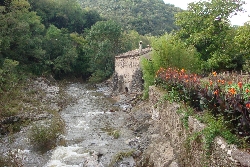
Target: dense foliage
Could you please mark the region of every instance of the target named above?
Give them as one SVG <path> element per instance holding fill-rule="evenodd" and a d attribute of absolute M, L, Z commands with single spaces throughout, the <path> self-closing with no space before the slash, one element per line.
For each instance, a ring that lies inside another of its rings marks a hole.
<path fill-rule="evenodd" d="M 235 71 L 246 70 L 244 71 L 249 72 L 249 61 L 250 59 L 249 40 L 247 40 L 250 28 L 249 23 L 245 23 L 245 25 L 239 27 L 235 26 L 231 26 L 229 20 L 230 16 L 242 10 L 242 5 L 245 1 L 230 1 L 224 0 L 220 1 L 215 0 L 211 1 L 200 1 L 196 3 L 189 3 L 188 10 L 180 12 L 176 15 L 176 24 L 180 26 L 180 29 L 171 34 L 171 41 L 169 37 L 162 37 L 158 39 L 154 39 L 152 43 L 154 49 L 151 61 L 144 60 L 144 66 L 145 94 L 146 96 L 148 86 L 154 83 L 154 76 L 156 71 L 161 67 L 166 68 L 170 67 L 183 68 L 195 72 L 201 73 L 205 75 L 211 71 L 215 70 L 221 72 L 234 70 Z M 183 52 L 183 50 L 189 50 L 187 53 Z M 158 67 L 154 65 L 158 63 Z"/>
<path fill-rule="evenodd" d="M 20 62 L 20 64 L 29 64 L 29 62 L 33 62 L 35 64 L 39 62 L 43 56 L 45 52 L 42 48 L 42 43 L 43 37 L 42 35 L 44 31 L 44 25 L 40 23 L 40 19 L 35 12 L 29 12 L 30 6 L 28 2 L 24 0 L 20 1 L 15 0 L 5 6 L 1 6 L 0 25 L 0 37 L 1 41 L 0 46 L 0 58 L 2 63 L 5 58 L 9 58 Z"/>
<path fill-rule="evenodd" d="M 63 28 L 67 28 L 69 32 L 72 32 L 83 33 L 84 29 L 89 28 L 98 21 L 102 20 L 101 16 L 95 11 L 93 10 L 86 10 L 82 9 L 77 0 L 69 0 L 71 1 L 65 0 L 29 0 L 29 1 L 31 5 L 31 9 L 37 12 L 37 15 L 41 16 L 42 22 L 47 28 L 51 24 L 55 25 L 59 29 Z"/>
<path fill-rule="evenodd" d="M 156 85 L 160 86 L 164 88 L 168 91 L 174 92 L 178 98 L 176 101 L 183 101 L 191 106 L 197 110 L 195 111 L 202 111 L 209 110 L 216 118 L 222 116 L 228 128 L 230 128 L 232 132 L 240 136 L 246 137 L 248 140 L 250 136 L 249 130 L 250 124 L 250 84 L 246 77 L 230 75 L 219 75 L 215 72 L 206 79 L 202 79 L 196 74 L 186 72 L 184 69 L 180 70 L 171 68 L 166 69 L 161 67 L 156 73 Z"/>
<path fill-rule="evenodd" d="M 96 82 L 101 81 L 111 76 L 114 70 L 114 56 L 122 52 L 138 48 L 138 41 L 142 40 L 144 47 L 149 43 L 148 37 L 139 35 L 135 30 L 123 31 L 120 24 L 114 21 L 102 18 L 96 11 L 89 9 L 83 9 L 77 1 L 59 0 L 4 0 L 0 2 L 0 118 L 16 115 L 23 111 L 23 102 L 32 103 L 22 92 L 23 86 L 27 76 L 39 75 L 53 77 L 57 79 L 62 79 L 65 77 L 81 77 L 85 80 Z"/>
<path fill-rule="evenodd" d="M 125 30 L 136 30 L 139 34 L 143 35 L 147 34 L 156 35 L 162 35 L 166 32 L 170 32 L 174 29 L 177 29 L 177 27 L 174 23 L 175 19 L 174 18 L 174 14 L 182 10 L 169 4 L 165 4 L 162 0 L 125 0 L 121 1 L 113 0 L 80 0 L 82 6 L 87 9 L 92 8 L 90 9 L 95 9 L 103 16 L 109 19 L 115 20 L 120 23 Z"/>
<path fill-rule="evenodd" d="M 0 36 L 0 67 L 2 67 L 3 63 L 6 58 L 19 62 L 18 68 L 24 71 L 28 71 L 34 74 L 50 75 L 51 74 L 57 78 L 61 78 L 68 75 L 81 76 L 86 79 L 93 76 L 93 81 L 100 81 L 112 75 L 114 68 L 114 56 L 122 52 L 134 49 L 138 47 L 138 41 L 144 39 L 145 45 L 148 44 L 147 38 L 140 35 L 135 31 L 123 31 L 119 23 L 102 18 L 96 11 L 83 9 L 76 0 L 69 1 L 65 0 L 7 0 L 1 3 Z"/>
<path fill-rule="evenodd" d="M 159 38 L 154 38 L 152 42 L 153 51 L 151 60 L 143 60 L 144 96 L 146 98 L 148 94 L 148 86 L 155 84 L 164 88 L 167 90 L 167 100 L 172 101 L 184 102 L 185 105 L 191 106 L 197 111 L 205 111 L 211 113 L 215 120 L 219 120 L 227 128 L 236 135 L 242 137 L 249 145 L 250 109 L 250 92 L 249 75 L 245 78 L 238 74 L 242 71 L 249 74 L 250 53 L 250 44 L 248 39 L 250 30 L 249 21 L 242 26 L 231 26 L 229 19 L 235 13 L 242 10 L 242 5 L 244 1 L 213 0 L 211 1 L 201 1 L 189 4 L 187 10 L 176 14 L 176 23 L 181 29 Z M 223 135 L 216 130 L 206 135 Z M 230 71 L 235 75 L 219 75 L 215 71 L 224 74 Z M 208 74 L 213 70 L 213 75 Z"/>
<path fill-rule="evenodd" d="M 206 61 L 203 67 L 204 69 L 209 70 L 213 69 L 216 70 L 231 70 L 235 69 L 237 70 L 241 69 L 245 59 L 243 54 L 240 54 L 240 49 L 235 47 L 234 41 L 235 35 L 239 31 L 245 31 L 235 28 L 233 28 L 230 24 L 229 18 L 237 12 L 242 11 L 242 7 L 243 1 L 211 0 L 213 1 L 202 1 L 195 3 L 189 3 L 188 10 L 181 12 L 176 15 L 176 24 L 181 27 L 179 31 L 175 34 L 189 45 L 193 45 L 201 55 L 202 60 Z"/>
<path fill-rule="evenodd" d="M 110 76 L 112 75 L 115 61 L 114 60 L 115 56 L 120 52 L 120 44 L 121 46 L 120 39 L 122 34 L 121 33 L 121 28 L 118 24 L 113 21 L 104 21 L 96 23 L 94 26 L 92 26 L 86 38 L 87 39 L 89 48 L 87 54 L 90 59 L 89 66 L 89 70 L 93 73 L 93 77 L 91 79 L 94 81 L 98 81 L 106 79 Z"/>
<path fill-rule="evenodd" d="M 158 38 L 154 38 L 152 42 L 152 46 L 154 49 L 151 55 L 151 60 L 144 59 L 142 62 L 143 64 L 143 76 L 145 81 L 144 84 L 144 96 L 146 97 L 148 96 L 147 89 L 148 91 L 148 86 L 154 84 L 154 78 L 157 70 L 162 67 L 167 67 L 186 68 L 191 71 L 194 72 L 199 72 L 201 68 L 201 62 L 199 54 L 193 46 L 189 46 L 187 47 L 184 42 L 183 42 L 177 38 L 175 38 L 175 36 L 167 34 L 163 36 Z"/>

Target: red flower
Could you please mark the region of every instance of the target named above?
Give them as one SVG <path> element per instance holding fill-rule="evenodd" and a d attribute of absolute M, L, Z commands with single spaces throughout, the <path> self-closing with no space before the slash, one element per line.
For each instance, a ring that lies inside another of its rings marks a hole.
<path fill-rule="evenodd" d="M 250 91 L 249 89 L 246 89 L 246 93 L 249 93 Z"/>
<path fill-rule="evenodd" d="M 243 83 L 242 82 L 238 82 L 238 86 L 241 90 Z"/>
<path fill-rule="evenodd" d="M 249 101 L 246 105 L 246 108 L 249 109 L 250 109 L 250 103 Z"/>
<path fill-rule="evenodd" d="M 221 84 L 224 84 L 226 82 L 223 80 L 221 80 Z"/>
<path fill-rule="evenodd" d="M 231 95 L 235 95 L 236 93 L 236 92 L 235 88 L 231 88 L 229 91 L 229 92 Z"/>
<path fill-rule="evenodd" d="M 213 84 L 212 80 L 209 81 L 210 86 Z"/>

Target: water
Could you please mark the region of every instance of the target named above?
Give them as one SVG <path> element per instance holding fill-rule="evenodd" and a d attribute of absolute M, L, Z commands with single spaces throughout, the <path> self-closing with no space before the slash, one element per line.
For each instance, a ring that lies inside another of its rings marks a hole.
<path fill-rule="evenodd" d="M 122 152 L 124 153 L 129 152 L 133 149 L 128 143 L 131 139 L 135 137 L 132 131 L 125 126 L 126 119 L 130 117 L 128 113 L 124 112 L 120 109 L 122 106 L 113 105 L 117 102 L 107 97 L 109 90 L 104 87 L 101 89 L 90 89 L 87 85 L 75 83 L 69 85 L 67 88 L 67 94 L 74 97 L 78 100 L 73 104 L 68 105 L 65 109 L 60 112 L 60 114 L 65 123 L 65 134 L 61 135 L 60 138 L 64 144 L 59 145 L 50 151 L 42 153 L 34 149 L 32 145 L 29 144 L 27 133 L 30 127 L 29 126 L 24 128 L 19 132 L 9 137 L 2 138 L 0 145 L 2 154 L 7 154 L 11 152 L 16 155 L 16 159 L 26 167 L 96 167 L 103 167 L 110 166 L 111 161 L 114 160 L 115 156 Z M 111 166 L 131 167 L 136 165 L 132 157 L 125 157 L 124 160 Z M 119 137 L 114 136 L 118 134 Z"/>
<path fill-rule="evenodd" d="M 64 137 L 67 146 L 59 146 L 52 151 L 51 160 L 44 166 L 48 167 L 71 166 L 77 167 L 86 166 L 108 166 L 113 157 L 120 152 L 129 152 L 132 148 L 125 142 L 129 139 L 133 137 L 133 132 L 123 127 L 124 122 L 128 116 L 127 114 L 121 111 L 113 105 L 115 103 L 109 99 L 105 98 L 103 90 L 95 90 L 87 89 L 86 85 L 75 84 L 71 84 L 67 91 L 69 95 L 74 96 L 79 100 L 74 104 L 69 106 L 61 112 L 61 116 L 64 120 L 66 125 L 66 133 Z M 111 134 L 116 132 L 120 133 L 120 137 L 117 139 Z M 134 166 L 133 160 L 126 162 L 129 166 Z"/>

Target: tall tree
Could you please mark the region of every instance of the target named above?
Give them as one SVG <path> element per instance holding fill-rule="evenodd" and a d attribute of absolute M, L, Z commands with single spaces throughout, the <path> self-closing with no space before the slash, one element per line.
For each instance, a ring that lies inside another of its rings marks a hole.
<path fill-rule="evenodd" d="M 92 26 L 88 33 L 86 37 L 86 39 L 88 42 L 89 49 L 88 52 L 88 56 L 90 59 L 90 66 L 89 70 L 92 74 L 92 80 L 95 81 L 99 81 L 105 79 L 111 75 L 113 75 L 112 74 L 114 70 L 114 57 L 119 53 L 121 48 L 120 45 L 121 31 L 121 27 L 120 25 L 113 21 L 109 20 L 110 21 L 101 21 Z"/>
<path fill-rule="evenodd" d="M 76 60 L 73 65 L 74 75 L 77 76 L 82 76 L 83 79 L 86 79 L 90 77 L 91 73 L 88 69 L 90 68 L 90 62 L 89 64 L 90 59 L 88 56 L 88 42 L 83 36 L 83 35 L 75 33 L 71 33 L 70 36 L 76 49 L 78 56 Z"/>
<path fill-rule="evenodd" d="M 212 68 L 223 68 L 227 69 L 234 68 L 233 65 L 235 56 L 226 50 L 226 47 L 232 38 L 230 34 L 232 30 L 230 26 L 229 18 L 233 15 L 239 11 L 242 11 L 242 6 L 244 3 L 244 1 L 238 0 L 213 0 L 209 1 L 200 1 L 196 3 L 190 3 L 188 6 L 188 10 L 181 12 L 176 15 L 176 23 L 181 29 L 176 34 L 182 39 L 189 45 L 194 45 L 201 54 L 202 59 L 209 62 L 208 65 Z"/>
<path fill-rule="evenodd" d="M 30 7 L 29 3 L 25 0 L 11 0 L 7 1 L 6 6 L 1 6 L 0 23 L 0 35 L 1 39 L 0 48 L 0 57 L 7 58 L 7 57 L 20 62 L 20 64 L 25 64 L 27 65 L 33 63 L 39 63 L 41 60 L 45 52 L 42 48 L 42 41 L 43 37 L 42 34 L 44 31 L 44 27 L 42 23 L 41 25 L 40 19 L 35 12 L 29 12 Z"/>
<path fill-rule="evenodd" d="M 250 72 L 250 43 L 249 39 L 250 33 L 250 23 L 248 22 L 244 24 L 244 26 L 239 27 L 235 36 L 234 41 L 237 47 L 236 47 L 238 50 L 238 54 L 242 55 L 242 58 L 244 62 L 243 65 L 243 69 L 248 72 Z"/>
<path fill-rule="evenodd" d="M 83 32 L 85 28 L 89 28 L 96 22 L 102 20 L 101 16 L 95 11 L 90 10 L 86 10 L 82 8 L 77 0 L 69 0 L 71 1 L 65 0 L 29 0 L 31 4 L 32 10 L 36 11 L 39 16 L 41 16 L 44 24 L 47 28 L 51 24 L 55 25 L 56 27 L 60 29 L 62 28 L 66 28 L 71 32 L 83 33 Z"/>
<path fill-rule="evenodd" d="M 73 71 L 73 66 L 78 56 L 75 45 L 73 45 L 73 42 L 70 36 L 70 35 L 66 29 L 59 29 L 53 25 L 51 25 L 47 30 L 45 37 L 44 44 L 44 48 L 46 48 L 46 54 L 44 60 L 44 64 L 49 67 L 48 70 L 50 70 L 58 77 L 59 77 Z"/>

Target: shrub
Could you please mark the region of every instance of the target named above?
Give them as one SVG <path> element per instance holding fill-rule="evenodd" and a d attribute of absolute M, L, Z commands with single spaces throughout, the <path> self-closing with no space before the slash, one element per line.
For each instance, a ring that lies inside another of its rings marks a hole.
<path fill-rule="evenodd" d="M 144 99 L 148 98 L 149 94 L 148 96 L 149 86 L 154 84 L 155 71 L 153 67 L 153 63 L 152 62 L 147 60 L 148 59 L 142 59 L 143 72 L 144 86 L 143 97 Z"/>
<path fill-rule="evenodd" d="M 62 125 L 63 123 L 61 119 L 57 118 L 53 118 L 52 120 L 48 120 L 43 123 L 44 124 L 34 125 L 31 129 L 29 135 L 30 142 L 35 146 L 39 148 L 44 150 L 48 150 L 52 148 L 56 145 L 56 140 L 61 133 L 63 132 L 63 128 L 64 126 Z"/>
<path fill-rule="evenodd" d="M 154 80 L 155 74 L 160 67 L 165 68 L 173 67 L 180 68 L 184 68 L 190 70 L 188 71 L 199 73 L 201 68 L 202 63 L 199 57 L 199 55 L 195 48 L 191 46 L 186 46 L 185 43 L 175 38 L 175 36 L 167 34 L 159 38 L 155 38 L 152 42 L 153 52 L 151 56 L 151 60 L 146 60 L 145 58 L 142 62 L 142 64 L 144 83 L 144 98 L 147 98 L 148 94 L 148 88 L 149 86 L 154 84 Z"/>
<path fill-rule="evenodd" d="M 2 117 L 16 115 L 21 109 L 22 104 L 18 101 L 15 99 L 19 99 L 20 89 L 20 84 L 19 82 L 21 77 L 18 74 L 16 67 L 17 67 L 19 63 L 16 61 L 10 59 L 6 59 L 3 61 L 2 68 L 0 64 L 0 118 Z"/>
<path fill-rule="evenodd" d="M 12 89 L 17 83 L 18 79 L 17 74 L 16 67 L 19 63 L 16 61 L 9 59 L 5 59 L 3 65 L 1 69 L 0 67 L 0 94 L 6 91 L 8 91 Z"/>
<path fill-rule="evenodd" d="M 95 72 L 94 71 L 88 81 L 91 83 L 98 83 L 103 81 L 108 78 L 110 74 L 107 74 L 105 71 L 97 70 Z"/>
<path fill-rule="evenodd" d="M 215 71 L 207 79 L 201 79 L 198 75 L 186 72 L 184 69 L 180 70 L 172 68 L 164 69 L 166 68 L 160 68 L 156 74 L 156 84 L 164 88 L 168 91 L 176 90 L 174 91 L 178 93 L 180 100 L 190 105 L 196 109 L 196 111 L 202 111 L 207 110 L 211 111 L 212 115 L 217 118 L 221 116 L 223 117 L 226 126 L 231 129 L 231 131 L 239 136 L 245 137 L 249 142 L 250 132 L 250 84 L 246 78 L 240 76 L 234 75 L 229 76 L 223 75 L 218 75 Z"/>

